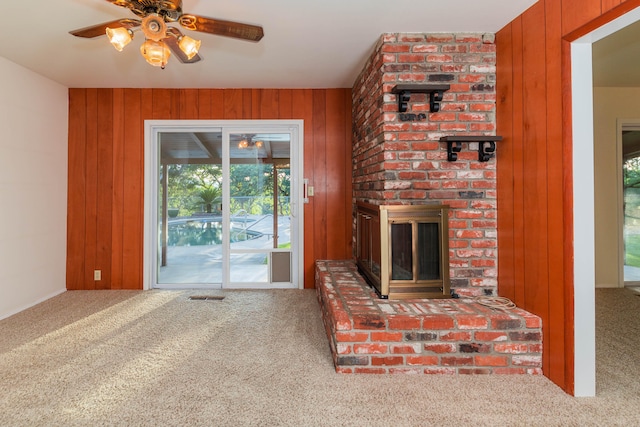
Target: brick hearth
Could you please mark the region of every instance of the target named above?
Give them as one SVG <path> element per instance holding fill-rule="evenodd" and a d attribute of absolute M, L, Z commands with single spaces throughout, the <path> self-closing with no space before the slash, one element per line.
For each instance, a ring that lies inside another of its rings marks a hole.
<path fill-rule="evenodd" d="M 445 374 L 542 374 L 542 325 L 539 317 L 518 308 L 503 311 L 489 308 L 478 303 L 472 298 L 449 299 L 381 300 L 359 274 L 353 261 L 316 261 L 315 285 L 336 370 L 340 373 L 410 373 Z"/>

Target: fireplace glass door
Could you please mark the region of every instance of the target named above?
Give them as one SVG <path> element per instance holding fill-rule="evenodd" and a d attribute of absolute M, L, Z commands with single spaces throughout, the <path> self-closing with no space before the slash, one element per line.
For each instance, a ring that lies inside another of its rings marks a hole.
<path fill-rule="evenodd" d="M 375 205 L 357 201 L 357 210 L 356 259 L 359 270 L 382 298 L 402 299 L 415 298 L 450 298 L 450 285 L 448 251 L 448 205 Z"/>
<path fill-rule="evenodd" d="M 438 224 L 412 221 L 407 223 L 391 223 L 391 279 L 401 281 L 414 281 L 437 280 L 441 279 L 440 240 L 440 234 Z"/>
<path fill-rule="evenodd" d="M 438 223 L 418 223 L 418 248 L 417 252 L 418 256 L 418 272 L 417 276 L 418 280 L 441 280 L 441 275 L 440 244 L 439 240 L 440 232 Z"/>
<path fill-rule="evenodd" d="M 391 224 L 391 276 L 392 280 L 413 280 L 413 268 L 414 264 L 413 259 L 413 224 L 409 223 Z"/>

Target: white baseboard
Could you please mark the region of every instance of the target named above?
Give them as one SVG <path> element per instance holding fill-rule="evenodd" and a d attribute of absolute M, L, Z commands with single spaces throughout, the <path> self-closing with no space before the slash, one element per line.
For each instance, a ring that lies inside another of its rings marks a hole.
<path fill-rule="evenodd" d="M 596 282 L 595 287 L 596 288 L 622 288 L 623 286 L 619 283 L 600 283 Z"/>
<path fill-rule="evenodd" d="M 33 302 L 11 311 L 7 313 L 0 313 L 0 320 L 10 317 L 34 306 L 54 297 L 66 292 L 66 289 L 62 289 L 56 291 Z"/>

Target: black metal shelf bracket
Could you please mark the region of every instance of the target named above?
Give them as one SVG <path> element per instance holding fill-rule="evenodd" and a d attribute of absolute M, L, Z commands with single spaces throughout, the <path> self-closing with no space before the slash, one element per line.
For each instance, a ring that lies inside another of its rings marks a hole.
<path fill-rule="evenodd" d="M 494 155 L 496 147 L 495 142 L 503 140 L 501 136 L 445 136 L 440 138 L 440 142 L 447 142 L 447 160 L 451 162 L 458 160 L 458 153 L 461 151 L 463 142 L 478 142 L 478 160 L 481 162 L 488 162 Z"/>
<path fill-rule="evenodd" d="M 478 149 L 479 161 L 484 162 L 488 161 L 492 158 L 495 151 L 496 146 L 494 141 L 479 141 Z"/>
<path fill-rule="evenodd" d="M 461 142 L 455 141 L 448 141 L 447 144 L 448 161 L 452 162 L 457 160 L 458 156 L 457 152 L 458 153 L 462 150 L 462 146 Z"/>
<path fill-rule="evenodd" d="M 398 106 L 398 111 L 402 113 L 407 111 L 410 98 L 412 93 L 424 93 L 429 95 L 430 112 L 438 112 L 440 109 L 440 102 L 443 100 L 444 92 L 450 89 L 450 85 L 446 84 L 400 84 L 392 87 L 392 93 L 397 94 Z"/>

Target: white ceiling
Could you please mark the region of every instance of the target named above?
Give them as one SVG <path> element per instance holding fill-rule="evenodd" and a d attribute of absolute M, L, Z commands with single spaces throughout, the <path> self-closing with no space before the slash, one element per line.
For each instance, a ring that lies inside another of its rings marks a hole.
<path fill-rule="evenodd" d="M 495 33 L 537 0 L 420 0 L 416 1 L 354 0 L 183 0 L 183 12 L 197 15 L 264 26 L 265 37 L 258 43 L 249 42 L 201 33 L 184 32 L 202 40 L 201 54 L 203 61 L 193 64 L 182 64 L 172 57 L 164 70 L 148 65 L 138 52 L 142 39 L 140 33 L 123 52 L 116 52 L 105 37 L 90 39 L 75 38 L 68 31 L 116 19 L 135 16 L 126 9 L 102 0 L 3 0 L 2 42 L 0 46 L 0 55 L 68 87 L 251 88 L 316 88 L 351 87 L 376 42 L 382 33 L 483 32 Z"/>

